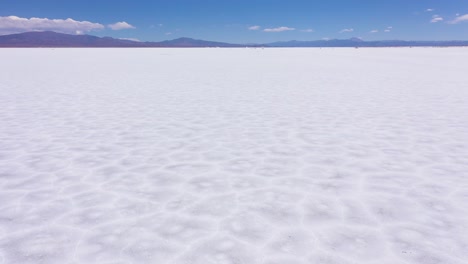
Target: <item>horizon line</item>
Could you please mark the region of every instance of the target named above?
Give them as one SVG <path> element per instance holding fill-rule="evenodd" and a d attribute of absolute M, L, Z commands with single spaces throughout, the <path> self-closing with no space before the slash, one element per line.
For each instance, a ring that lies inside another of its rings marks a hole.
<path fill-rule="evenodd" d="M 441 42 L 439 43 L 448 42 L 468 42 L 468 39 L 464 40 L 459 39 L 443 40 L 423 40 L 391 39 L 367 40 L 361 37 L 339 38 L 328 38 L 305 40 L 295 40 L 297 39 L 275 41 L 271 42 L 263 43 L 257 43 L 253 42 L 249 43 L 237 43 L 229 42 L 214 40 L 210 40 L 194 37 L 190 37 L 184 36 L 172 39 L 168 39 L 157 41 L 142 40 L 138 40 L 130 38 L 118 38 L 110 36 L 98 36 L 90 34 L 72 34 L 49 30 L 36 30 L 34 31 L 28 31 L 15 33 L 1 34 L 0 33 L 0 37 L 5 36 L 17 35 L 31 33 L 46 33 L 48 32 L 72 36 L 90 36 L 100 38 L 109 38 L 117 40 L 121 40 L 130 41 L 138 43 L 159 43 L 167 41 L 171 41 L 175 40 L 186 39 L 211 42 L 217 42 L 225 44 L 246 45 L 266 45 L 276 43 L 299 42 L 315 42 L 322 41 L 345 40 L 356 40 L 364 42 L 380 42 L 391 41 L 414 42 Z"/>

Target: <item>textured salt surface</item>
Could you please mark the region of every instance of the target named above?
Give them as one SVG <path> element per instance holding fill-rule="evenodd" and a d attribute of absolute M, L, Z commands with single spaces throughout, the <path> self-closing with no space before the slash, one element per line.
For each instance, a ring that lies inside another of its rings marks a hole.
<path fill-rule="evenodd" d="M 50 49 L 2 49 L 0 55 L 0 263 L 142 263 L 207 264 L 212 263 L 279 264 L 314 263 L 332 264 L 369 263 L 462 264 L 468 261 L 468 48 L 426 49 Z"/>

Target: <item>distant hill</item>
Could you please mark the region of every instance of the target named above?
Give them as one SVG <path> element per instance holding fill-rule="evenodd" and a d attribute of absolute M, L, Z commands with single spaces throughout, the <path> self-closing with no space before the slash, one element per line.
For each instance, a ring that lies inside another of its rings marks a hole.
<path fill-rule="evenodd" d="M 337 39 L 325 40 L 303 41 L 297 41 L 295 40 L 291 41 L 279 42 L 269 43 L 268 46 L 273 47 L 351 47 L 360 46 L 366 43 L 362 40 L 357 38 L 354 38 L 350 39 Z"/>
<path fill-rule="evenodd" d="M 350 39 L 335 39 L 327 40 L 305 41 L 297 41 L 277 42 L 266 44 L 270 47 L 437 47 L 468 46 L 468 41 L 409 41 L 395 40 L 373 41 L 365 41 L 361 39 L 357 38 L 352 38 Z"/>
<path fill-rule="evenodd" d="M 99 37 L 88 35 L 74 35 L 58 33 L 49 31 L 43 32 L 28 32 L 24 33 L 0 36 L 0 47 L 142 47 L 141 43 L 133 41 L 117 39 L 106 37 L 101 38 Z"/>
<path fill-rule="evenodd" d="M 170 40 L 159 42 L 157 43 L 164 47 L 245 47 L 245 45 L 234 44 L 219 42 L 208 41 L 202 40 L 198 40 L 190 38 L 177 38 L 179 39 Z"/>
<path fill-rule="evenodd" d="M 47 31 L 43 32 L 30 32 L 0 36 L 0 47 L 245 47 L 245 45 L 232 44 L 228 43 L 199 40 L 188 38 L 182 38 L 159 42 L 141 42 L 129 40 L 110 38 L 112 37 L 98 37 L 90 35 L 73 35 Z"/>
<path fill-rule="evenodd" d="M 112 37 L 100 37 L 89 35 L 73 35 L 47 31 L 43 32 L 30 32 L 0 36 L 0 47 L 142 47 L 183 47 L 187 48 L 192 47 L 421 47 L 430 46 L 439 47 L 462 46 L 468 46 L 468 41 L 408 41 L 396 40 L 374 41 L 365 41 L 359 38 L 304 41 L 295 41 L 277 42 L 265 44 L 235 44 L 194 39 L 190 38 L 181 38 L 158 42 L 141 42 L 129 40 L 110 38 Z"/>

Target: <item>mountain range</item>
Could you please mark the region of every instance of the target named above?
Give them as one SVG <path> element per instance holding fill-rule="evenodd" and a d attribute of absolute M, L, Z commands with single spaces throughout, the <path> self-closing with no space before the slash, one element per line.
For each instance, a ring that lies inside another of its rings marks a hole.
<path fill-rule="evenodd" d="M 60 33 L 49 31 L 43 31 L 41 32 L 30 32 L 0 36 L 0 47 L 123 47 L 137 47 L 141 48 L 158 47 L 179 47 L 183 48 L 196 47 L 428 47 L 432 46 L 437 47 L 468 46 L 468 41 L 411 41 L 395 40 L 373 41 L 365 41 L 359 38 L 306 41 L 295 41 L 277 42 L 261 44 L 235 44 L 194 39 L 190 38 L 181 38 L 158 42 L 143 42 L 125 39 L 119 39 L 108 37 L 100 37 L 89 35 L 73 35 Z"/>

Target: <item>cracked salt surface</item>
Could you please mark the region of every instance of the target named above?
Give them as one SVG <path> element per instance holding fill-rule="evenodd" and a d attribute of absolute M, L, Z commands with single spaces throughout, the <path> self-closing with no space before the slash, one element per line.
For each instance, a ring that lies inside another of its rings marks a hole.
<path fill-rule="evenodd" d="M 287 264 L 314 263 L 332 264 L 369 263 L 461 264 L 468 262 L 468 90 L 467 85 L 468 53 L 466 48 L 393 49 L 1 49 L 0 58 L 0 263 L 170 263 L 174 264 L 243 263 Z"/>

